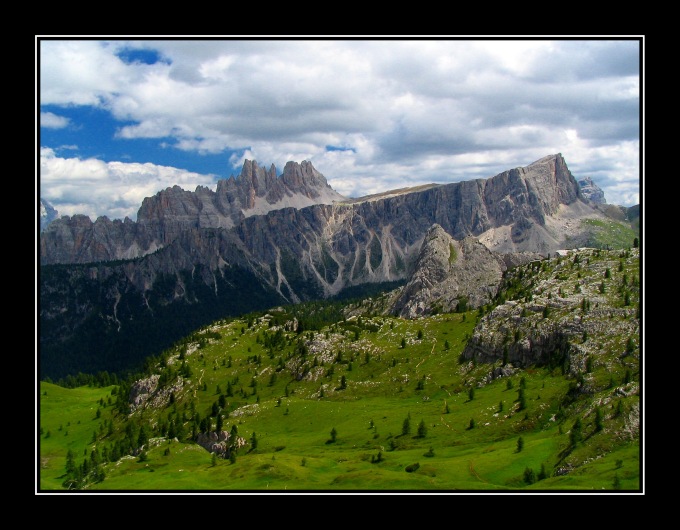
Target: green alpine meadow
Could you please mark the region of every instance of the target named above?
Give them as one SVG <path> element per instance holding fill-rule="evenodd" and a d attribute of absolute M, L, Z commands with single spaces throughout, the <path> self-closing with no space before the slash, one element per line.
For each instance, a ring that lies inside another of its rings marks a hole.
<path fill-rule="evenodd" d="M 641 453 L 642 389 L 640 251 L 638 240 L 616 250 L 580 248 L 507 269 L 492 301 L 472 310 L 463 298 L 455 311 L 433 311 L 415 318 L 401 318 L 387 311 L 404 285 L 364 297 L 303 302 L 218 320 L 194 330 L 158 355 L 148 357 L 138 371 L 72 375 L 54 382 L 44 377 L 37 386 L 38 460 L 36 481 L 39 492 L 477 492 L 638 492 L 642 490 Z"/>

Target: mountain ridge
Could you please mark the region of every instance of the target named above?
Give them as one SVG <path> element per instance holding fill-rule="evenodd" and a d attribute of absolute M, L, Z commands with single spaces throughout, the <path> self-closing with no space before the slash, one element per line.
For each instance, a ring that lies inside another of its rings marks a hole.
<path fill-rule="evenodd" d="M 81 263 L 135 258 L 151 253 L 168 244 L 183 230 L 191 228 L 223 228 L 241 231 L 245 220 L 256 215 L 246 216 L 242 210 L 243 205 L 255 210 L 271 199 L 284 207 L 267 211 L 264 215 L 288 208 L 282 197 L 291 197 L 283 192 L 298 189 L 297 196 L 320 202 L 309 206 L 318 210 L 327 204 L 340 208 L 353 207 L 361 216 L 367 212 L 367 202 L 375 212 L 392 207 L 390 201 L 400 202 L 403 198 L 417 195 L 425 199 L 422 213 L 429 219 L 419 229 L 423 232 L 436 221 L 458 239 L 473 234 L 491 249 L 505 251 L 523 250 L 548 252 L 560 248 L 561 242 L 545 228 L 549 218 L 560 216 L 560 208 L 568 210 L 564 217 L 602 216 L 584 201 L 577 182 L 569 171 L 561 154 L 544 157 L 523 168 L 515 168 L 489 178 L 432 186 L 418 187 L 413 191 L 371 200 L 356 199 L 333 202 L 328 194 L 335 193 L 322 175 L 315 170 L 310 162 L 288 163 L 281 178 L 275 180 L 273 165 L 268 172 L 253 163 L 245 161 L 239 188 L 236 178 L 220 181 L 217 193 L 201 186 L 194 192 L 183 191 L 179 186 L 166 189 L 143 201 L 136 223 L 126 218 L 122 221 L 100 217 L 94 223 L 85 216 L 62 217 L 54 222 L 40 237 L 40 264 L 59 263 Z M 410 221 L 419 222 L 417 211 Z M 318 189 L 328 193 L 322 196 Z M 277 188 L 279 182 L 285 189 Z M 308 196 L 317 194 L 313 200 Z"/>

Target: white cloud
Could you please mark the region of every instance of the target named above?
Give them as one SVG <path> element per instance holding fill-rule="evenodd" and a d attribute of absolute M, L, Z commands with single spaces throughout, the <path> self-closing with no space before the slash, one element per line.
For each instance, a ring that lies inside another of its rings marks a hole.
<path fill-rule="evenodd" d="M 68 118 L 60 116 L 50 112 L 40 112 L 40 126 L 45 128 L 60 129 L 68 126 L 69 122 Z"/>
<path fill-rule="evenodd" d="M 574 173 L 592 176 L 607 194 L 607 200 L 633 200 L 639 163 L 638 151 L 624 146 L 639 146 L 639 45 L 638 41 L 462 40 L 180 40 L 132 42 L 42 41 L 40 103 L 56 105 L 93 105 L 110 111 L 122 123 L 117 136 L 122 139 L 158 139 L 159 144 L 197 153 L 245 152 L 264 166 L 274 163 L 280 171 L 286 161 L 310 159 L 342 193 L 362 194 L 383 191 L 394 185 L 488 177 L 511 167 L 526 165 L 548 154 L 562 152 Z M 122 48 L 155 49 L 165 60 L 156 64 L 126 63 L 115 55 Z M 231 157 L 236 174 L 244 157 Z M 347 150 L 326 152 L 329 145 Z M 626 189 L 606 187 L 615 182 Z"/>
<path fill-rule="evenodd" d="M 151 164 L 112 162 L 107 163 L 96 159 L 62 158 L 57 156 L 52 149 L 42 148 L 40 154 L 40 197 L 45 199 L 57 209 L 60 215 L 85 214 L 93 220 L 100 216 L 107 216 L 111 219 L 129 217 L 134 220 L 144 198 L 152 196 L 159 191 L 177 184 L 184 189 L 193 191 L 199 184 L 214 189 L 214 177 L 210 175 L 202 175 L 173 168 Z"/>

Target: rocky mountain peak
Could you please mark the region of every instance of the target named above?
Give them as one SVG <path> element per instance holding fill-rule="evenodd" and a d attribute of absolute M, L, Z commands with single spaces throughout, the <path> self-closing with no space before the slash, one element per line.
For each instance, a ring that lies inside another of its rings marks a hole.
<path fill-rule="evenodd" d="M 314 168 L 311 162 L 306 160 L 300 163 L 294 162 L 287 162 L 284 168 L 283 174 L 281 178 L 284 184 L 292 189 L 299 189 L 330 188 L 329 184 L 324 176 Z"/>
<path fill-rule="evenodd" d="M 585 178 L 578 180 L 579 187 L 583 196 L 592 203 L 599 204 L 606 204 L 606 202 L 603 190 L 589 177 L 585 177 Z"/>

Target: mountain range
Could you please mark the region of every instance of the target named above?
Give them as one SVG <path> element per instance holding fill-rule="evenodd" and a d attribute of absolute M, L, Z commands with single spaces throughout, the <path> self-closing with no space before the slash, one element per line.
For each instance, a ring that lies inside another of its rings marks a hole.
<path fill-rule="evenodd" d="M 339 195 L 309 161 L 287 163 L 280 177 L 273 166 L 266 170 L 253 161 L 246 161 L 239 176 L 217 182 L 216 192 L 199 186 L 193 193 L 174 186 L 143 200 L 136 221 L 99 218 L 93 222 L 82 214 L 55 219 L 40 234 L 40 320 L 41 374 L 57 378 L 75 371 L 122 370 L 163 349 L 189 331 L 214 319 L 282 304 L 333 297 L 371 286 L 403 286 L 390 311 L 411 317 L 464 303 L 476 307 L 491 299 L 505 269 L 563 249 L 591 245 L 601 228 L 615 223 L 630 227 L 627 210 L 618 209 L 619 221 L 600 205 L 587 200 L 560 153 L 488 178 L 448 184 L 432 184 L 353 199 Z"/>

